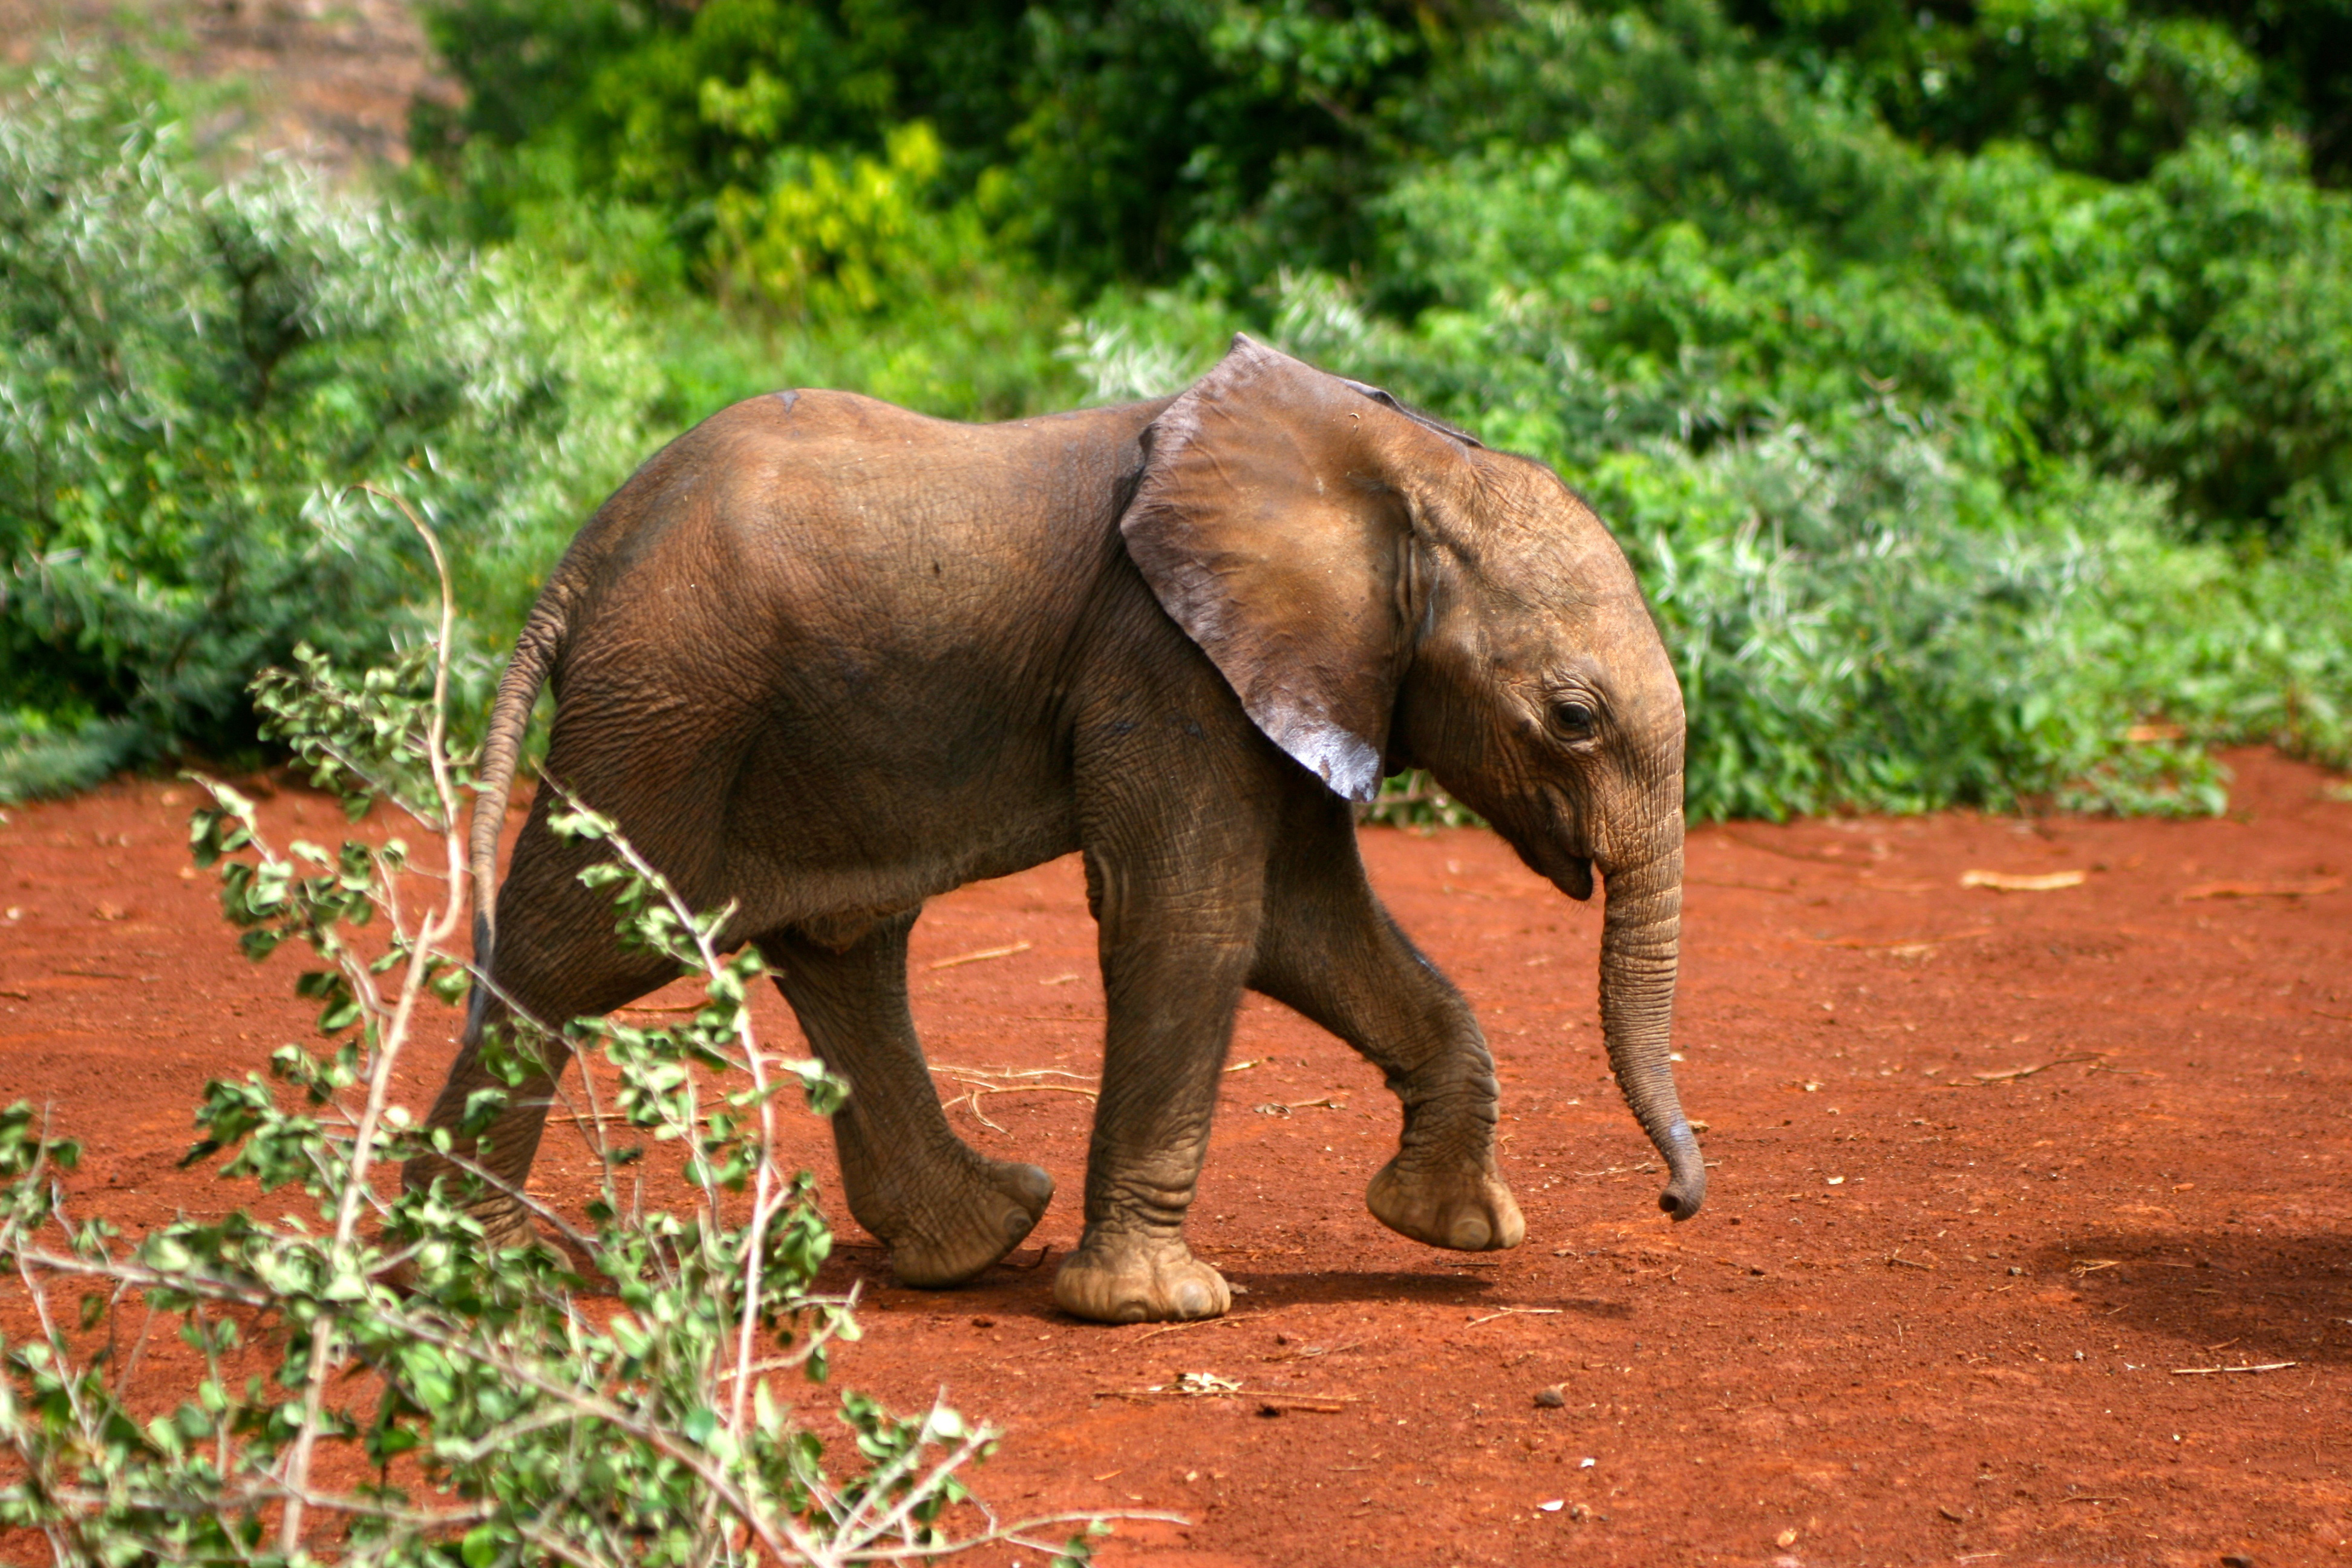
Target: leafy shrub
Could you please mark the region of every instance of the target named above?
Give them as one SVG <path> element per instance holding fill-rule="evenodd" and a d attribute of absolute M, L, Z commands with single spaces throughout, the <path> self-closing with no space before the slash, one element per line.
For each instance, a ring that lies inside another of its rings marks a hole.
<path fill-rule="evenodd" d="M 2140 184 L 2117 184 L 2057 171 L 2042 153 L 2012 144 L 1970 158 L 1926 154 L 1833 96 L 1811 90 L 1695 0 L 1679 0 L 1662 19 L 1535 6 L 1512 34 L 1482 37 L 1433 86 L 1410 120 L 1428 154 L 1402 168 L 1383 200 L 1381 253 L 1363 291 L 1374 313 L 1433 327 L 1429 313 L 1499 324 L 1591 367 L 1606 401 L 1559 418 L 1695 419 L 1696 439 L 1798 419 L 1818 428 L 1874 407 L 1881 387 L 1938 415 L 1971 467 L 2030 490 L 2051 460 L 2089 459 L 2109 473 L 2169 486 L 2184 529 L 2210 537 L 2352 532 L 2352 443 L 2345 408 L 2352 366 L 2352 291 L 2334 260 L 2352 241 L 2352 199 L 2315 187 L 2293 138 L 2240 132 L 2193 136 Z"/>
<path fill-rule="evenodd" d="M 2172 487 L 2189 531 L 2217 537 L 2316 531 L 2352 538 L 2352 444 L 2344 437 L 2352 409 L 2352 284 L 2331 258 L 2352 243 L 2352 199 L 2311 185 L 2299 145 L 2288 139 L 2241 134 L 2197 139 L 2139 184 L 2115 187 L 2054 175 L 2037 160 L 2012 153 L 1947 167 L 1928 256 L 1946 300 L 1997 329 L 2012 404 L 1983 410 L 2015 420 L 2042 452 L 2074 455 Z"/>
<path fill-rule="evenodd" d="M 995 1439 L 941 1405 L 904 1419 L 852 1392 L 838 1405 L 856 1451 L 845 1474 L 829 1474 L 823 1443 L 793 1413 L 793 1378 L 824 1379 L 830 1345 L 857 1337 L 850 1301 L 813 1291 L 831 1240 L 807 1178 L 775 1164 L 776 1125 L 793 1089 L 823 1114 L 845 1091 L 817 1063 L 764 1057 L 744 1003 L 761 965 L 713 946 L 731 910 L 693 911 L 593 813 L 566 812 L 563 830 L 609 844 L 614 858 L 586 875 L 614 892 L 623 938 L 660 952 L 703 985 L 701 1010 L 666 1028 L 582 1022 L 566 1042 L 545 1033 L 508 1040 L 508 1059 L 578 1044 L 601 1055 L 619 1079 L 613 1108 L 572 1107 L 604 1171 L 584 1231 L 531 1203 L 572 1245 L 569 1260 L 536 1246 L 493 1253 L 462 1204 L 479 1184 L 380 1196 L 371 1175 L 429 1147 L 470 1168 L 467 1134 L 425 1131 L 391 1089 L 397 1063 L 434 996 L 460 997 L 469 974 L 446 950 L 465 914 L 459 761 L 446 745 L 446 643 L 425 643 L 394 668 L 350 679 L 306 649 L 299 674 L 272 674 L 257 690 L 271 728 L 361 815 L 382 800 L 427 837 L 415 857 L 400 837 L 271 846 L 236 791 L 205 780 L 214 801 L 192 824 L 197 860 L 219 870 L 225 909 L 256 961 L 289 943 L 316 955 L 296 990 L 320 1004 L 321 1047 L 281 1047 L 271 1074 L 208 1084 L 189 1162 L 226 1156 L 220 1175 L 300 1192 L 299 1215 L 176 1221 L 130 1243 L 102 1219 L 73 1213 L 57 1179 L 79 1156 L 21 1102 L 0 1112 L 0 1265 L 30 1296 L 41 1330 L 0 1350 L 0 1527 L 43 1531 L 62 1561 L 449 1564 L 855 1563 L 930 1556 L 956 1532 L 1026 1545 L 1067 1568 L 1086 1559 L 1085 1538 L 1040 1542 L 1038 1530 L 1101 1521 L 1075 1515 L 1004 1526 L 963 1513 L 963 1472 Z M 202 1374 L 163 1412 L 109 1347 L 152 1332 L 154 1312 L 203 1357 Z M 649 1206 L 632 1168 L 663 1147 L 678 1151 L 688 1201 L 677 1211 Z"/>
<path fill-rule="evenodd" d="M 2245 123 L 2283 122 L 2311 139 L 2318 163 L 2339 182 L 2352 153 L 2352 7 L 2338 0 L 2277 5 L 2190 0 L 2148 5 L 2113 0 L 1990 0 L 1983 5 L 1917 6 L 1909 0 L 1732 0 L 1731 14 L 1760 33 L 1774 54 L 1826 88 L 1834 76 L 1906 134 L 1931 144 L 1973 151 L 1996 139 L 2032 140 L 2067 166 L 2116 178 L 2136 178 L 2197 133 Z"/>
<path fill-rule="evenodd" d="M 1691 712 L 1690 807 L 1704 816 L 2032 802 L 2124 810 L 2218 810 L 2221 778 L 2198 742 L 2274 738 L 2323 760 L 2347 761 L 2343 549 L 2352 531 L 2343 379 L 2352 365 L 2352 300 L 2330 258 L 2343 250 L 2352 203 L 2312 186 L 2293 142 L 2242 134 L 2193 136 L 2138 185 L 2106 184 L 2013 146 L 1969 159 L 1927 155 L 1759 52 L 1699 4 L 1656 17 L 1541 6 L 1473 43 L 1412 110 L 1427 150 L 1380 202 L 1380 262 L 1358 282 L 1294 272 L 1223 322 L 1266 325 L 1296 349 L 1551 462 L 1591 493 L 1635 560 L 1682 669 Z M 1212 342 L 1200 299 L 1172 312 L 1161 300 L 1104 300 L 1083 335 L 1139 363 L 1156 353 L 1197 369 Z M 2131 740 L 2159 715 L 2189 725 L 2189 744 Z"/>
<path fill-rule="evenodd" d="M 1061 275 L 1091 285 L 1121 276 L 1176 277 L 1241 212 L 1277 213 L 1304 258 L 1337 264 L 1362 234 L 1354 208 L 1377 178 L 1377 106 L 1420 77 L 1483 6 L 1422 0 L 1279 0 L 1267 5 L 1193 0 L 1095 0 L 1047 7 L 1013 0 L 945 5 L 918 0 L 714 0 L 700 5 L 570 5 L 562 0 L 443 0 L 426 10 L 433 39 L 467 89 L 460 110 L 423 113 L 414 142 L 481 238 L 509 235 L 515 172 L 551 154 L 583 199 L 642 203 L 656 211 L 683 257 L 704 257 L 725 192 L 761 193 L 776 160 L 879 154 L 891 133 L 919 120 L 940 137 L 948 204 L 980 196 L 992 226 Z"/>
<path fill-rule="evenodd" d="M 941 149 L 929 124 L 917 121 L 889 132 L 883 159 L 800 154 L 779 159 L 759 195 L 730 186 L 719 198 L 717 250 L 719 279 L 796 314 L 869 316 L 894 305 L 902 309 L 922 291 L 960 280 L 940 276 L 958 253 L 978 249 L 982 242 L 968 208 L 938 222 L 921 201 L 940 175 Z"/>
<path fill-rule="evenodd" d="M 384 208 L 336 195 L 281 164 L 211 189 L 194 174 L 178 128 L 127 81 L 82 69 L 47 70 L 0 113 L 0 795 L 78 787 L 116 766 L 187 748 L 232 752 L 254 742 L 246 683 L 303 640 L 341 655 L 380 645 L 385 623 L 431 587 L 422 557 L 351 484 L 368 480 L 414 497 L 451 535 L 466 607 L 494 636 L 517 620 L 565 533 L 645 441 L 644 409 L 658 383 L 635 340 L 519 255 L 485 261 L 421 244 Z"/>

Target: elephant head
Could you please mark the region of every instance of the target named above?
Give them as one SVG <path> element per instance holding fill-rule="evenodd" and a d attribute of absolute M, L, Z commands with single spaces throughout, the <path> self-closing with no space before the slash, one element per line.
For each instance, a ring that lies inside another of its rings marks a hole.
<path fill-rule="evenodd" d="M 1675 671 L 1623 554 L 1588 506 L 1542 464 L 1487 450 L 1469 436 L 1407 410 L 1381 390 L 1329 375 L 1240 335 L 1225 358 L 1158 416 L 1147 433 L 1147 466 L 1120 525 L 1129 552 L 1164 608 L 1216 665 L 1264 734 L 1346 798 L 1370 800 L 1383 772 L 1418 765 L 1493 824 L 1530 867 L 1579 900 L 1606 889 L 1599 993 L 1607 1049 L 1620 1089 L 1671 1173 L 1660 1206 L 1680 1220 L 1697 1212 L 1706 1168 L 1672 1079 L 1670 1040 L 1682 885 L 1684 709 Z"/>

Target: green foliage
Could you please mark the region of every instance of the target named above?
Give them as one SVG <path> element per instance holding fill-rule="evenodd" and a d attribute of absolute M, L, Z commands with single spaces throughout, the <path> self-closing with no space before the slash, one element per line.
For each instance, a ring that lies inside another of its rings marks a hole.
<path fill-rule="evenodd" d="M 1423 770 L 1409 770 L 1383 780 L 1375 800 L 1356 807 L 1357 821 L 1396 826 L 1422 828 L 1482 826 L 1482 819 L 1445 792 Z"/>
<path fill-rule="evenodd" d="M 2352 5 L 2338 0 L 1994 0 L 1967 5 L 1895 0 L 1734 0 L 1730 14 L 1759 32 L 1775 52 L 1820 85 L 1855 91 L 1897 129 L 1932 145 L 1974 150 L 1995 139 L 2030 140 L 2046 148 L 2063 165 L 2115 178 L 2137 178 L 2196 133 L 2230 125 L 2280 122 L 2309 138 L 2318 164 L 2339 183 L 2352 164 Z"/>
<path fill-rule="evenodd" d="M 2352 531 L 2352 287 L 2333 260 L 2352 240 L 2352 201 L 2312 186 L 2292 140 L 2238 133 L 2195 138 L 2139 184 L 2117 185 L 2063 173 L 2015 145 L 1969 159 L 1927 155 L 1763 58 L 1700 5 L 1683 4 L 1664 22 L 1546 8 L 1508 42 L 1482 41 L 1422 109 L 1431 155 L 1402 171 L 1384 200 L 1383 264 L 1368 279 L 1374 313 L 1461 334 L 1510 325 L 1525 353 L 1574 358 L 1588 384 L 1567 409 L 1507 405 L 1504 437 L 1549 454 L 1597 428 L 1638 435 L 1692 422 L 1697 442 L 1799 419 L 1817 427 L 1870 415 L 1884 393 L 1936 416 L 1970 465 L 2011 485 L 2035 486 L 2053 458 L 2170 486 L 2192 532 L 2284 536 L 2314 522 L 2339 538 Z"/>
<path fill-rule="evenodd" d="M 957 258 L 982 245 L 968 207 L 940 221 L 921 205 L 921 196 L 940 176 L 940 146 L 927 122 L 915 121 L 890 132 L 882 159 L 859 155 L 838 161 L 821 154 L 787 161 L 757 196 L 735 186 L 722 192 L 718 204 L 718 266 L 723 284 L 750 292 L 796 315 L 872 316 L 893 307 L 902 310 L 930 290 L 961 282 L 950 273 Z"/>
<path fill-rule="evenodd" d="M 232 753 L 254 742 L 247 682 L 304 639 L 337 656 L 376 646 L 404 604 L 431 595 L 431 575 L 412 538 L 376 500 L 345 490 L 362 479 L 406 494 L 448 529 L 468 610 L 502 633 L 572 526 L 646 438 L 640 416 L 655 384 L 640 350 L 519 256 L 487 262 L 421 243 L 387 210 L 328 193 L 281 164 L 211 189 L 193 170 L 179 131 L 129 82 L 71 68 L 42 73 L 0 110 L 0 795 L 79 787 L 114 767 L 189 748 Z"/>
<path fill-rule="evenodd" d="M 1247 209 L 1275 210 L 1311 259 L 1339 263 L 1358 234 L 1352 205 L 1375 174 L 1376 108 L 1425 72 L 1473 6 L 1383 0 L 1333 5 L 1313 0 L 1100 0 L 1048 7 L 1007 0 L 947 5 L 913 0 L 711 0 L 708 5 L 572 5 L 555 0 L 443 0 L 427 12 L 434 40 L 468 90 L 462 110 L 422 118 L 415 142 L 478 237 L 511 234 L 517 185 L 560 165 L 559 182 L 588 203 L 639 204 L 658 213 L 663 239 L 689 267 L 708 265 L 724 204 L 762 200 L 815 158 L 874 157 L 908 124 L 927 122 L 943 145 L 941 208 L 967 202 L 997 238 L 1082 281 L 1180 274 L 1223 225 Z"/>
<path fill-rule="evenodd" d="M 970 1509 L 962 1473 L 996 1438 L 942 1405 L 903 1418 L 856 1392 L 841 1395 L 837 1415 L 852 1439 L 845 1470 L 795 1409 L 795 1382 L 824 1380 L 830 1347 L 857 1338 L 850 1302 L 814 1289 L 832 1241 L 807 1174 L 786 1175 L 773 1159 L 782 1095 L 794 1089 L 822 1115 L 845 1092 L 817 1063 L 763 1056 L 745 1005 L 761 963 L 714 945 L 730 911 L 693 911 L 603 820 L 575 809 L 560 826 L 613 850 L 588 879 L 612 889 L 624 938 L 665 953 L 703 985 L 702 1008 L 663 1028 L 583 1022 L 572 1031 L 617 1078 L 616 1117 L 600 1115 L 592 1079 L 573 1113 L 604 1173 L 583 1230 L 542 1209 L 572 1249 L 491 1249 L 464 1204 L 483 1190 L 469 1129 L 426 1131 L 391 1094 L 395 1068 L 431 998 L 457 999 L 469 975 L 445 948 L 465 912 L 453 757 L 443 742 L 448 668 L 430 656 L 348 678 L 307 650 L 297 673 L 272 673 L 255 693 L 268 725 L 365 806 L 404 807 L 449 870 L 424 879 L 398 838 L 271 846 L 245 798 L 216 782 L 191 829 L 197 861 L 220 872 L 225 910 L 257 962 L 282 944 L 307 946 L 316 962 L 296 990 L 324 1004 L 318 1046 L 284 1045 L 262 1077 L 207 1085 L 190 1162 L 221 1158 L 221 1176 L 302 1195 L 283 1218 L 179 1219 L 133 1241 L 72 1209 L 55 1178 L 79 1157 L 22 1103 L 0 1111 L 0 1268 L 28 1293 L 40 1329 L 0 1348 L 0 1529 L 42 1531 L 62 1562 L 449 1564 L 847 1563 L 905 1560 L 984 1540 L 1007 1540 L 1075 1568 L 1103 1521 L 1080 1514 L 1004 1526 Z M 130 1394 L 150 1312 L 199 1354 L 202 1369 L 159 1411 L 152 1372 Z M 624 1173 L 646 1152 L 604 1141 L 607 1123 L 677 1152 L 689 1202 L 656 1208 Z M 430 1148 L 476 1176 L 384 1198 L 371 1173 Z M 1085 1528 L 1059 1544 L 1036 1536 L 1053 1524 Z M 565 1048 L 536 1029 L 521 1049 Z"/>

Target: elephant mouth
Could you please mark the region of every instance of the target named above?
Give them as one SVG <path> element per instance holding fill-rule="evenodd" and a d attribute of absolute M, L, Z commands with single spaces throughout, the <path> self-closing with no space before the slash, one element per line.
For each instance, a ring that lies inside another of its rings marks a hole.
<path fill-rule="evenodd" d="M 1526 837 L 1506 831 L 1506 839 L 1517 852 L 1523 863 L 1570 898 L 1580 901 L 1590 900 L 1595 889 L 1594 864 L 1590 857 L 1571 854 L 1549 836 Z"/>
<path fill-rule="evenodd" d="M 1565 794 L 1547 785 L 1533 801 L 1527 797 L 1491 799 L 1443 777 L 1439 780 L 1455 797 L 1481 813 L 1497 828 L 1526 866 L 1573 900 L 1589 902 L 1596 888 L 1592 857 L 1576 851 L 1584 842 L 1579 813 Z"/>
<path fill-rule="evenodd" d="M 1561 859 L 1545 872 L 1557 888 L 1573 900 L 1584 902 L 1591 898 L 1595 886 L 1591 860 L 1584 856 Z"/>
<path fill-rule="evenodd" d="M 1541 849 L 1540 859 L 1529 856 L 1530 865 L 1572 900 L 1586 901 L 1591 898 L 1595 886 L 1592 857 L 1578 851 L 1588 847 L 1581 813 L 1573 799 L 1559 787 L 1547 785 L 1541 793 L 1549 821 L 1538 840 Z"/>

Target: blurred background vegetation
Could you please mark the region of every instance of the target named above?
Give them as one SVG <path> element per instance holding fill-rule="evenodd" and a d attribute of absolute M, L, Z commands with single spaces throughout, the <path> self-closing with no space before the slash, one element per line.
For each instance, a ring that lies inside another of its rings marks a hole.
<path fill-rule="evenodd" d="M 1692 0 L 1572 5 L 1488 0 L 431 0 L 425 21 L 457 92 L 417 102 L 409 163 L 356 191 L 270 160 L 233 167 L 191 144 L 184 92 L 136 61 L 50 59 L 0 89 L 0 795 L 59 791 L 187 750 L 237 756 L 256 744 L 243 682 L 300 639 L 354 652 L 401 632 L 428 586 L 408 542 L 354 482 L 390 488 L 428 508 L 460 558 L 478 685 L 572 528 L 657 443 L 733 398 L 786 384 L 849 386 L 949 417 L 989 419 L 1176 390 L 1244 328 L 1551 463 L 1590 496 L 1635 559 L 1683 670 L 1692 719 L 1690 805 L 1700 816 L 1980 805 L 2200 813 L 2226 803 L 2212 745 L 2264 740 L 2340 767 L 2352 757 L 2352 0 Z"/>

